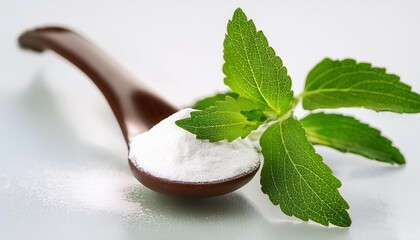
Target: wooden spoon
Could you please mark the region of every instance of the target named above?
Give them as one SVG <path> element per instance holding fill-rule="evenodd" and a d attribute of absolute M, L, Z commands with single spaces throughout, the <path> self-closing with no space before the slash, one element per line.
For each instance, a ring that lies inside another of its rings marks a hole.
<path fill-rule="evenodd" d="M 129 149 L 130 139 L 138 134 L 146 131 L 165 118 L 179 110 L 156 95 L 93 44 L 81 36 L 67 29 L 59 27 L 43 27 L 25 32 L 18 39 L 20 47 L 40 52 L 49 49 L 57 53 L 75 65 L 89 77 L 96 85 L 105 97 L 117 119 Z M 222 181 L 199 183 L 192 183 L 168 180 L 154 176 L 137 167 L 130 159 L 129 165 L 134 177 L 145 186 L 155 191 L 166 194 L 190 197 L 208 197 L 222 195 L 236 190 L 250 181 L 257 172 L 259 165 L 250 171 L 238 175 Z"/>

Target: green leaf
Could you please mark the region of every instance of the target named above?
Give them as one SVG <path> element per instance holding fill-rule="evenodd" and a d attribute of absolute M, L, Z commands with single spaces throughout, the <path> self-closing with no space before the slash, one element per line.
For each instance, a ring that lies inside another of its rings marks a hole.
<path fill-rule="evenodd" d="M 199 110 L 203 110 L 211 106 L 215 106 L 217 101 L 225 101 L 227 95 L 235 99 L 236 99 L 240 96 L 239 95 L 233 92 L 228 92 L 226 93 L 219 93 L 213 96 L 207 97 L 198 101 L 194 104 L 192 108 L 195 109 Z"/>
<path fill-rule="evenodd" d="M 315 113 L 317 114 L 311 114 L 302 119 L 301 121 L 306 131 L 308 139 L 312 144 L 322 145 L 334 148 L 342 152 L 350 152 L 364 156 L 370 159 L 374 159 L 379 161 L 391 163 L 404 164 L 405 160 L 399 150 L 393 146 L 391 141 L 381 135 L 380 131 L 365 124 L 352 117 L 335 114 Z"/>
<path fill-rule="evenodd" d="M 346 210 L 350 207 L 337 190 L 341 185 L 340 181 L 334 177 L 329 167 L 323 163 L 321 156 L 316 153 L 314 148 L 308 141 L 305 135 L 305 131 L 300 122 L 292 116 L 282 122 L 279 122 L 269 127 L 263 134 L 260 141 L 264 158 L 264 163 L 261 174 L 261 179 L 262 191 L 269 196 L 272 203 L 279 206 L 284 213 L 290 216 L 295 216 L 305 221 L 312 220 L 326 226 L 330 223 L 338 226 L 347 227 L 351 225 L 351 220 Z"/>
<path fill-rule="evenodd" d="M 323 108 L 358 107 L 362 107 L 378 111 L 389 111 L 399 113 L 416 113 L 420 112 L 420 95 L 411 91 L 411 87 L 401 82 L 398 76 L 386 73 L 385 69 L 372 67 L 369 63 L 358 63 L 351 59 L 347 59 L 340 61 L 336 61 L 326 58 L 313 68 L 309 74 L 306 81 L 305 92 L 301 95 L 303 98 L 303 107 L 308 110 L 313 110 Z"/>
<path fill-rule="evenodd" d="M 225 139 L 229 141 L 232 141 L 239 137 L 245 138 L 253 130 L 257 129 L 262 124 L 265 119 L 262 112 L 258 110 L 260 106 L 247 98 L 240 97 L 237 99 L 227 96 L 225 101 L 216 102 L 216 105 L 208 108 L 202 111 L 197 111 L 191 112 L 191 117 L 176 121 L 176 125 L 177 125 L 194 134 L 197 135 L 197 139 L 207 139 L 212 142 L 216 142 Z"/>
<path fill-rule="evenodd" d="M 293 96 L 291 89 L 291 80 L 287 73 L 287 69 L 284 67 L 281 59 L 277 57 L 274 51 L 269 45 L 267 40 L 262 31 L 257 31 L 255 26 L 252 20 L 248 21 L 242 10 L 238 8 L 235 12 L 232 20 L 228 22 L 227 33 L 224 43 L 224 56 L 225 62 L 223 69 L 225 76 L 225 84 L 241 96 L 246 97 L 266 108 L 271 109 L 276 113 L 280 115 L 285 114 L 290 108 Z"/>

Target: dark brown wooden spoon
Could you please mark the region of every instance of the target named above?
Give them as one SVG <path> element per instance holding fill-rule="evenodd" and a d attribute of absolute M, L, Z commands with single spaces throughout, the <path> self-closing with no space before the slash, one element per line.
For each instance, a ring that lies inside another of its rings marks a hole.
<path fill-rule="evenodd" d="M 129 149 L 129 140 L 138 134 L 146 131 L 165 118 L 179 110 L 153 93 L 108 56 L 93 44 L 81 36 L 67 29 L 59 27 L 44 27 L 24 32 L 19 38 L 19 43 L 22 48 L 29 49 L 39 52 L 49 49 L 57 53 L 72 63 L 85 73 L 96 85 L 104 95 L 117 119 Z M 222 195 L 236 190 L 250 181 L 256 173 L 259 167 L 247 172 L 223 181 L 202 183 L 193 183 L 173 181 L 153 176 L 137 167 L 129 160 L 130 169 L 137 180 L 150 189 L 166 194 L 190 197 L 208 197 Z"/>

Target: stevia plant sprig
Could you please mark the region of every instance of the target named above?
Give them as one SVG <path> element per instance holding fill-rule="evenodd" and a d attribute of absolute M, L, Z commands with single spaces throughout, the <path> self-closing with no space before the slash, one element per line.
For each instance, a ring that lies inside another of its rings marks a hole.
<path fill-rule="evenodd" d="M 338 60 L 324 59 L 311 70 L 307 77 L 304 92 L 294 98 L 291 88 L 291 80 L 283 63 L 270 46 L 262 31 L 257 31 L 253 21 L 248 19 L 241 9 L 237 9 L 227 27 L 227 32 L 224 44 L 224 63 L 225 84 L 231 88 L 232 92 L 221 94 L 201 100 L 193 107 L 198 110 L 191 113 L 191 117 L 177 121 L 177 125 L 196 135 L 200 139 L 207 139 L 212 142 L 223 140 L 232 141 L 239 137 L 244 138 L 263 124 L 269 125 L 262 134 L 260 141 L 264 161 L 261 173 L 261 189 L 269 198 L 273 204 L 278 205 L 285 214 L 299 218 L 305 221 L 311 220 L 326 226 L 332 224 L 343 227 L 351 226 L 351 220 L 347 211 L 350 207 L 337 190 L 342 183 L 334 177 L 331 170 L 316 152 L 313 145 L 323 145 L 345 152 L 350 152 L 375 160 L 392 164 L 404 164 L 405 160 L 403 156 L 390 140 L 381 135 L 380 131 L 352 117 L 338 114 L 311 113 L 299 121 L 293 114 L 296 104 L 301 100 L 305 110 L 329 109 L 346 107 L 361 107 L 378 111 L 389 111 L 397 113 L 420 113 L 420 95 L 414 92 L 395 75 L 386 73 L 385 69 L 373 67 L 367 63 L 358 63 L 353 59 Z"/>

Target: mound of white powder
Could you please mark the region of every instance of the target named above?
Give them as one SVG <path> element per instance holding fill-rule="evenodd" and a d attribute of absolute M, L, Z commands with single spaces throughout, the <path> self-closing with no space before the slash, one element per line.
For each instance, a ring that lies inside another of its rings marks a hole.
<path fill-rule="evenodd" d="M 252 170 L 259 164 L 259 155 L 253 146 L 246 141 L 239 138 L 232 142 L 223 141 L 215 143 L 212 143 L 207 140 L 198 140 L 194 135 L 179 127 L 175 123 L 176 120 L 188 117 L 193 109 L 189 108 L 178 112 L 165 119 L 145 133 L 136 136 L 131 140 L 129 158 L 135 165 L 154 176 L 175 181 L 199 183 L 197 182 L 212 182 L 227 179 Z"/>

